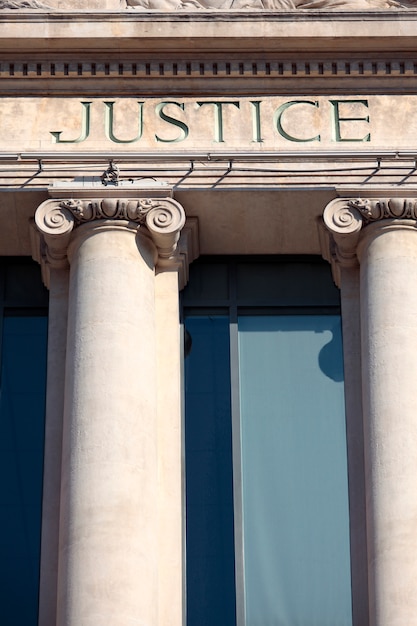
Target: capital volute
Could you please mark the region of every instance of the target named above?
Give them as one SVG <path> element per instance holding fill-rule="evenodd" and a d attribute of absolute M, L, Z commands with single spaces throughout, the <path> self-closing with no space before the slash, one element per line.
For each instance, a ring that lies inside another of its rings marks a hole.
<path fill-rule="evenodd" d="M 388 225 L 393 219 L 398 226 L 402 223 L 408 226 L 417 221 L 417 198 L 409 198 L 395 197 L 393 198 L 339 198 L 332 201 L 326 206 L 323 215 L 323 223 L 326 229 L 321 232 L 321 245 L 323 257 L 331 263 L 334 277 L 336 284 L 340 284 L 340 267 L 349 267 L 358 264 L 358 244 L 368 226 L 379 223 L 383 226 Z"/>
<path fill-rule="evenodd" d="M 32 238 L 33 257 L 41 263 L 44 273 L 44 279 L 47 284 L 49 267 L 62 268 L 68 266 L 67 251 L 74 230 L 81 228 L 84 224 L 101 223 L 105 226 L 107 221 L 124 223 L 130 231 L 143 229 L 155 246 L 158 254 L 158 260 L 166 267 L 175 255 L 181 232 L 186 220 L 184 209 L 180 204 L 171 198 L 133 197 L 101 197 L 97 198 L 73 198 L 45 200 L 35 212 L 35 233 Z"/>

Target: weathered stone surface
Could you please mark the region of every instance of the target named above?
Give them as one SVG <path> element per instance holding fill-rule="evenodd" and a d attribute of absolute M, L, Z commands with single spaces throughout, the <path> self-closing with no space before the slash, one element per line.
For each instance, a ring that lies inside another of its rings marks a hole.
<path fill-rule="evenodd" d="M 49 9 L 48 5 L 42 3 L 37 0 L 0 0 L 0 10 L 3 9 Z"/>
<path fill-rule="evenodd" d="M 403 3 L 395 0 L 126 0 L 128 8 L 147 10 L 160 10 L 164 11 L 181 10 L 207 9 L 228 10 L 265 10 L 284 11 L 298 9 L 356 9 L 361 10 L 378 9 L 399 8 L 407 6 L 414 6 L 413 0 Z"/>
<path fill-rule="evenodd" d="M 164 152 L 189 150 L 217 152 L 231 149 L 254 153 L 270 150 L 288 151 L 353 150 L 360 152 L 376 149 L 413 149 L 417 141 L 417 96 L 319 96 L 311 95 L 306 97 L 212 98 L 97 98 L 84 99 L 80 98 L 3 98 L 0 103 L 0 148 L 6 152 L 63 152 L 107 151 L 118 152 L 157 151 L 159 155 Z"/>
<path fill-rule="evenodd" d="M 50 0 L 50 3 L 46 4 L 37 0 L 0 0 L 0 10 L 25 10 L 29 9 L 46 10 L 58 10 L 62 11 L 69 10 L 119 10 L 130 9 L 142 11 L 154 11 L 163 12 L 211 10 L 222 11 L 288 11 L 300 9 L 307 10 L 357 10 L 361 11 L 412 8 L 416 7 L 416 0 L 86 0 Z"/>
<path fill-rule="evenodd" d="M 416 552 L 415 523 L 417 507 L 414 485 L 417 464 L 414 452 L 417 436 L 415 423 L 416 401 L 415 394 L 406 392 L 411 388 L 417 372 L 414 346 L 409 350 L 403 349 L 409 342 L 416 302 L 415 283 L 417 275 L 416 197 L 342 198 L 332 201 L 324 211 L 324 222 L 331 235 L 332 244 L 324 256 L 332 262 L 336 280 L 341 266 L 350 267 L 360 263 L 360 284 L 362 393 L 364 426 L 369 578 L 370 626 L 412 624 L 416 614 L 417 604 L 413 588 L 416 577 Z M 386 383 L 386 372 L 390 371 L 390 385 Z M 405 391 L 398 395 L 399 387 Z"/>

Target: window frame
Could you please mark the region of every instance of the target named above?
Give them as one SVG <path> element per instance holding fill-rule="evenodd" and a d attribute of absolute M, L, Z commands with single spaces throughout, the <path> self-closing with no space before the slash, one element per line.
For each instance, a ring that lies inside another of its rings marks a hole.
<path fill-rule="evenodd" d="M 327 268 L 330 282 L 331 280 L 330 267 L 318 256 L 285 256 L 201 257 L 199 263 L 222 264 L 228 266 L 228 297 L 214 298 L 210 296 L 206 297 L 201 293 L 187 297 L 187 292 L 183 295 L 181 303 L 181 324 L 190 315 L 229 315 L 230 349 L 232 438 L 233 486 L 233 495 L 235 546 L 236 615 L 236 626 L 246 626 L 245 605 L 243 514 L 240 401 L 238 317 L 242 315 L 309 315 L 313 314 L 330 315 L 340 315 L 343 329 L 343 323 L 340 299 L 340 293 L 335 286 L 333 291 L 339 295 L 331 304 L 323 304 L 319 297 L 316 304 L 311 301 L 305 306 L 279 302 L 257 300 L 256 304 L 238 296 L 236 274 L 238 264 L 253 263 L 275 264 L 277 267 L 284 264 L 320 265 Z M 347 449 L 348 497 L 351 556 L 351 587 L 352 605 L 354 605 L 355 577 L 362 578 L 354 570 L 357 565 L 352 554 L 352 527 L 350 522 L 352 505 L 358 507 L 358 503 L 352 503 L 352 493 L 349 476 L 350 471 L 349 467 L 350 457 Z M 364 626 L 368 619 L 364 612 L 359 621 L 352 610 L 353 626 Z M 365 509 L 362 510 L 363 524 L 365 519 Z"/>

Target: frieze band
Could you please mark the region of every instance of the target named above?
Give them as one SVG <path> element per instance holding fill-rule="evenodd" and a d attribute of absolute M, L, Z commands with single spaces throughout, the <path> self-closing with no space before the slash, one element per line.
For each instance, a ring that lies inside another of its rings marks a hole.
<path fill-rule="evenodd" d="M 347 9 L 356 10 L 410 8 L 415 8 L 415 0 L 120 0 L 120 9 L 130 9 L 142 11 L 157 11 L 168 12 L 181 10 L 186 11 L 206 10 L 229 11 L 289 11 L 298 9 L 323 10 L 334 10 Z M 21 9 L 35 9 L 47 11 L 53 10 L 52 6 L 37 0 L 0 0 L 0 9 L 10 10 Z M 70 0 L 67 8 L 73 8 Z"/>

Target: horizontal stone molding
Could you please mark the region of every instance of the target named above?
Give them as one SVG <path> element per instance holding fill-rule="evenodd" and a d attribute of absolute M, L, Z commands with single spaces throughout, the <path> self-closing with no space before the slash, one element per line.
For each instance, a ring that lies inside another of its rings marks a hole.
<path fill-rule="evenodd" d="M 113 62 L 67 61 L 3 61 L 0 65 L 0 80 L 10 79 L 17 80 L 27 79 L 38 80 L 44 78 L 90 80 L 94 78 L 134 79 L 141 78 L 166 78 L 173 79 L 214 77 L 218 79 L 259 77 L 290 78 L 320 77 L 324 78 L 365 77 L 382 77 L 389 78 L 417 76 L 417 61 L 413 59 L 401 59 L 393 61 L 389 59 L 339 60 L 314 59 L 308 60 L 240 60 L 231 61 L 221 60 L 211 61 L 193 60 L 183 61 L 153 60 Z"/>

